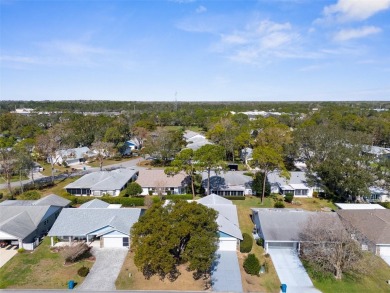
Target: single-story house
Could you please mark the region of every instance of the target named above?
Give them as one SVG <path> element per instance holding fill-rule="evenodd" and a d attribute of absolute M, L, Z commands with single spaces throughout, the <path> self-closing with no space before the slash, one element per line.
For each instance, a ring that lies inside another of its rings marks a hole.
<path fill-rule="evenodd" d="M 96 156 L 96 153 L 92 151 L 87 147 L 80 147 L 78 148 L 74 148 L 62 150 L 57 151 L 55 157 L 48 157 L 47 160 L 48 163 L 51 163 L 52 161 L 56 164 L 63 164 L 64 162 L 68 165 L 72 165 L 79 164 L 85 162 L 86 158 L 88 158 Z"/>
<path fill-rule="evenodd" d="M 298 250 L 300 249 L 300 233 L 310 218 L 319 214 L 332 217 L 337 221 L 339 221 L 338 217 L 336 213 L 312 212 L 306 211 L 299 209 L 262 209 L 252 208 L 252 221 L 254 222 L 257 235 L 264 240 L 264 248 L 267 253 L 270 248 L 292 248 Z"/>
<path fill-rule="evenodd" d="M 100 204 L 95 200 L 93 204 L 87 205 L 83 205 L 79 208 L 73 209 L 64 209 L 60 214 L 57 220 L 47 235 L 51 237 L 51 245 L 54 246 L 54 236 L 62 240 L 71 242 L 75 240 L 83 240 L 89 243 L 96 240 L 100 241 L 100 246 L 105 248 L 110 247 L 130 247 L 130 230 L 133 224 L 137 222 L 141 214 L 141 209 L 137 208 L 114 208 L 102 207 L 98 208 L 93 206 Z"/>
<path fill-rule="evenodd" d="M 335 203 L 335 204 L 339 209 L 344 210 L 367 210 L 380 209 L 384 209 L 386 208 L 378 204 L 372 204 L 354 203 Z"/>
<path fill-rule="evenodd" d="M 79 179 L 72 183 L 71 183 L 64 187 L 68 193 L 78 196 L 101 196 L 105 195 L 118 196 L 122 190 L 126 188 L 129 182 L 135 181 L 137 179 L 138 171 L 134 169 L 130 168 L 120 168 L 115 170 L 109 171 L 100 171 L 87 174 L 83 176 Z"/>
<path fill-rule="evenodd" d="M 196 201 L 199 203 L 213 209 L 217 211 L 218 213 L 217 223 L 219 227 L 219 250 L 226 251 L 236 251 L 237 247 L 239 243 L 243 238 L 240 230 L 239 225 L 237 210 L 236 206 L 229 200 L 215 194 L 211 194 Z"/>
<path fill-rule="evenodd" d="M 131 155 L 134 150 L 139 150 L 142 148 L 142 144 L 141 143 L 138 139 L 134 137 L 134 138 L 131 139 L 125 142 L 124 145 L 122 152 L 121 150 L 122 155 Z"/>
<path fill-rule="evenodd" d="M 224 172 L 222 171 L 217 173 L 211 170 L 210 175 L 210 192 L 222 196 L 237 196 L 252 195 L 252 186 L 253 178 L 250 176 L 244 175 L 245 172 L 239 171 L 228 171 Z M 208 192 L 208 172 L 202 172 L 202 185 L 204 188 L 207 195 Z"/>
<path fill-rule="evenodd" d="M 268 174 L 267 179 L 271 186 L 271 193 L 279 193 L 283 195 L 290 193 L 293 193 L 295 197 L 312 197 L 314 191 L 320 191 L 319 187 L 313 187 L 308 185 L 305 172 L 300 171 L 296 171 L 290 172 L 290 179 L 281 176 L 280 172 L 276 171 Z"/>
<path fill-rule="evenodd" d="M 246 164 L 248 163 L 246 162 L 253 160 L 253 149 L 248 147 L 244 148 L 243 148 L 240 153 L 240 157 L 242 161 Z"/>
<path fill-rule="evenodd" d="M 205 136 L 197 132 L 186 130 L 184 134 L 183 133 L 183 138 L 184 138 L 187 144 L 186 143 L 186 148 L 189 148 L 194 150 L 194 151 L 200 148 L 205 145 L 210 144 L 212 144 Z"/>
<path fill-rule="evenodd" d="M 0 204 L 0 241 L 9 241 L 9 242 L 27 250 L 32 250 L 40 243 L 40 239 L 50 230 L 56 220 L 62 209 L 70 204 L 70 201 L 53 194 L 38 200 L 6 200 Z"/>
<path fill-rule="evenodd" d="M 141 169 L 139 173 L 138 177 L 136 181 L 142 188 L 143 192 L 142 191 L 141 195 L 148 195 L 149 193 L 156 194 L 184 194 L 186 190 L 188 183 L 187 176 L 183 171 L 175 175 L 169 175 L 165 174 L 164 170 L 154 169 Z"/>
<path fill-rule="evenodd" d="M 386 202 L 390 201 L 390 195 L 389 191 L 383 188 L 376 186 L 373 186 L 369 187 L 370 195 L 363 198 L 370 202 Z"/>
<path fill-rule="evenodd" d="M 350 210 L 344 210 L 338 210 L 337 212 L 345 227 L 350 231 L 354 238 L 360 242 L 363 250 L 368 250 L 382 257 L 387 257 L 390 263 L 390 209 Z"/>

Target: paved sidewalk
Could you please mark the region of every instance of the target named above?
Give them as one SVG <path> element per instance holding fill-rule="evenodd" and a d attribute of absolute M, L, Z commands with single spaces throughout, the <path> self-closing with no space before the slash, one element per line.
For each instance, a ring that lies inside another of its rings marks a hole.
<path fill-rule="evenodd" d="M 103 291 L 110 291 L 116 289 L 115 282 L 117 278 L 129 250 L 126 248 L 92 248 L 92 252 L 95 256 L 96 260 L 90 272 L 87 276 L 84 281 L 81 285 L 76 287 L 76 290 Z"/>

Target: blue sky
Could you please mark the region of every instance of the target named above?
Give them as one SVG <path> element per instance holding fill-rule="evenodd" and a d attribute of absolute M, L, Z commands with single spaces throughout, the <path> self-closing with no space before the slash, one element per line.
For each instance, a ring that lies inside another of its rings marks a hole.
<path fill-rule="evenodd" d="M 176 91 L 178 100 L 218 101 L 349 100 L 390 100 L 390 0 L 279 0 L 237 1 L 158 0 L 152 1 L 110 0 L 34 1 L 0 0 L 0 99 L 25 100 L 70 99 L 174 101 Z"/>

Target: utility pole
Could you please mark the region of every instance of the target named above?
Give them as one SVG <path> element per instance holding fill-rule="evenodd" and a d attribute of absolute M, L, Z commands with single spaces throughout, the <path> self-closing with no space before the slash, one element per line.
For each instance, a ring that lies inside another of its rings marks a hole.
<path fill-rule="evenodd" d="M 177 90 L 175 93 L 175 111 L 177 112 L 178 107 L 177 102 Z"/>

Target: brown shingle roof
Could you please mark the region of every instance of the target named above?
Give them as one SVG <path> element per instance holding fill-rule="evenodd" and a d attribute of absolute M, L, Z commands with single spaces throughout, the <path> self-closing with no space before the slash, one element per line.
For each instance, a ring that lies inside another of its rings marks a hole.
<path fill-rule="evenodd" d="M 169 176 L 163 172 L 165 170 L 153 169 L 149 170 L 140 170 L 138 178 L 136 181 L 140 186 L 145 188 L 148 187 L 175 187 L 184 186 L 185 184 L 184 182 L 187 175 L 183 172 L 173 176 Z"/>
<path fill-rule="evenodd" d="M 341 210 L 337 211 L 337 212 L 341 218 L 349 223 L 352 227 L 356 229 L 371 241 L 376 244 L 390 244 L 390 210 L 388 209 L 381 210 Z"/>

